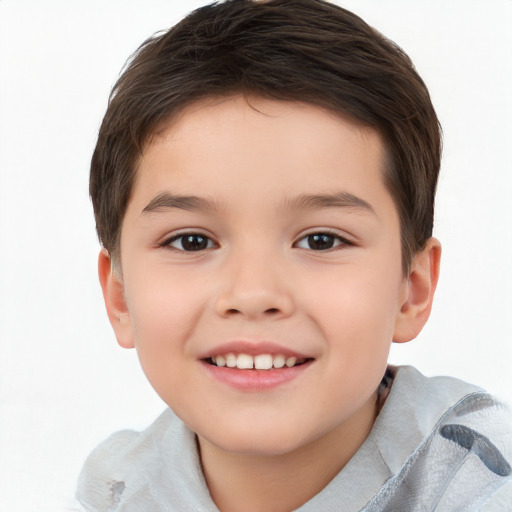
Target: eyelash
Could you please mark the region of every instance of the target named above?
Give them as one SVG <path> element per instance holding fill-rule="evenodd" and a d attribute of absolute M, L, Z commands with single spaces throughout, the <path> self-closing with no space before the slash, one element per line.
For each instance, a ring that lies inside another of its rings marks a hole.
<path fill-rule="evenodd" d="M 327 230 L 322 230 L 309 233 L 301 237 L 298 241 L 294 243 L 294 247 L 310 250 L 317 252 L 328 252 L 339 248 L 345 246 L 352 246 L 355 244 L 347 239 L 341 236 L 335 232 Z M 313 240 L 307 240 L 313 237 L 323 237 L 325 242 L 325 237 L 331 240 L 334 245 L 330 247 L 325 248 L 321 249 L 314 249 L 310 246 L 311 247 L 300 247 L 299 243 L 303 241 L 309 241 L 310 244 Z"/>
<path fill-rule="evenodd" d="M 160 244 L 158 244 L 162 247 L 166 247 L 177 251 L 186 252 L 198 252 L 202 251 L 216 247 L 217 244 L 208 236 L 198 232 L 185 232 L 173 236 L 167 239 Z M 191 248 L 187 250 L 183 244 L 188 237 L 190 243 L 192 238 L 201 239 L 206 242 L 206 246 L 193 249 Z M 175 242 L 181 240 L 181 248 L 171 245 Z"/>
<path fill-rule="evenodd" d="M 294 243 L 292 247 L 315 251 L 316 252 L 328 252 L 342 246 L 351 246 L 355 244 L 334 232 L 327 230 L 322 230 L 309 233 L 303 236 Z M 217 244 L 208 236 L 198 232 L 185 232 L 173 236 L 167 239 L 160 244 L 161 247 L 165 247 L 182 252 L 198 252 L 217 247 Z M 315 248 L 311 247 L 311 243 L 317 243 L 321 244 L 324 243 L 328 244 L 332 242 L 332 246 L 324 248 Z M 187 243 L 187 238 L 189 243 L 194 243 L 194 239 L 198 246 L 194 249 L 192 245 L 187 249 L 183 243 Z M 304 241 L 309 244 L 309 247 L 301 247 L 299 244 Z M 173 246 L 173 243 L 181 240 L 180 247 Z"/>

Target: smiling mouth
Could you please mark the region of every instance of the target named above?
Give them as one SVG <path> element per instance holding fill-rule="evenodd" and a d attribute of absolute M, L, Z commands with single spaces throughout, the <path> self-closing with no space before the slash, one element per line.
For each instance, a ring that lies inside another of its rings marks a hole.
<path fill-rule="evenodd" d="M 260 354 L 255 356 L 244 354 L 227 353 L 227 354 L 208 357 L 205 361 L 214 366 L 221 367 L 234 368 L 244 370 L 250 369 L 257 370 L 268 370 L 286 368 L 290 368 L 302 365 L 312 360 L 311 358 L 298 358 L 293 356 L 287 357 L 280 354 L 273 355 L 269 354 Z"/>

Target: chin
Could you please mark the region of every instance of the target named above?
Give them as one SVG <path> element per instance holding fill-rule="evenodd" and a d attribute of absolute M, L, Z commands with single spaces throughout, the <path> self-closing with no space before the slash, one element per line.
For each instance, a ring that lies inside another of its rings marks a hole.
<path fill-rule="evenodd" d="M 304 433 L 299 433 L 296 428 L 286 429 L 277 424 L 263 428 L 258 425 L 253 425 L 249 427 L 233 429 L 234 428 L 225 428 L 221 431 L 211 432 L 206 432 L 204 436 L 199 433 L 200 443 L 203 438 L 209 443 L 215 446 L 222 451 L 243 455 L 267 457 L 281 456 L 294 451 L 310 443 L 315 438 L 312 436 L 308 436 Z"/>

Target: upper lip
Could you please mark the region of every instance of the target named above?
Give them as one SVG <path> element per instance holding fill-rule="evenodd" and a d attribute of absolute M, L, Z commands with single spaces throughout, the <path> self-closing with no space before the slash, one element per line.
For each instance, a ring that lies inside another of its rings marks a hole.
<path fill-rule="evenodd" d="M 199 359 L 205 359 L 230 353 L 241 354 L 245 354 L 253 356 L 263 354 L 278 355 L 282 355 L 286 357 L 295 357 L 298 359 L 312 358 L 312 356 L 294 350 L 274 342 L 266 341 L 248 341 L 241 340 L 237 341 L 232 341 L 218 345 L 199 355 Z"/>

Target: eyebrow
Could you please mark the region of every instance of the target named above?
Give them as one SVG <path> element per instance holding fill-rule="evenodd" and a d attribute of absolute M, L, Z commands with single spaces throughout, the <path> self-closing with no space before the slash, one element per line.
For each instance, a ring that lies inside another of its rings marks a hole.
<path fill-rule="evenodd" d="M 151 200 L 144 208 L 141 213 L 141 214 L 153 212 L 166 209 L 181 209 L 190 211 L 199 210 L 211 211 L 217 209 L 217 205 L 215 201 L 195 196 L 184 196 L 174 195 L 167 193 L 161 193 Z"/>
<path fill-rule="evenodd" d="M 284 205 L 285 209 L 302 209 L 343 208 L 366 211 L 375 214 L 373 207 L 366 201 L 354 195 L 347 192 L 340 192 L 332 194 L 304 194 L 293 198 L 289 198 L 284 201 Z M 151 200 L 142 210 L 141 214 L 155 212 L 159 210 L 172 209 L 180 209 L 190 211 L 213 211 L 218 209 L 218 205 L 215 201 L 195 196 L 187 196 L 173 195 L 169 193 L 161 193 Z"/>
<path fill-rule="evenodd" d="M 332 194 L 305 194 L 292 198 L 286 199 L 284 206 L 291 209 L 317 209 L 334 207 L 335 208 L 344 208 L 365 211 L 376 215 L 374 208 L 366 201 L 348 192 L 339 192 Z"/>

